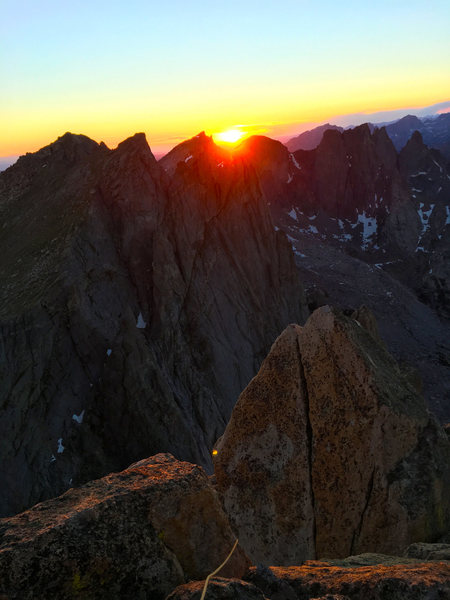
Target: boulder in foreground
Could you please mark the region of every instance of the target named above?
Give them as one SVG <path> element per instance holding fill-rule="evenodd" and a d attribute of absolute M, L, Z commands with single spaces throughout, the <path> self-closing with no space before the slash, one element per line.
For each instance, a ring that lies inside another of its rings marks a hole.
<path fill-rule="evenodd" d="M 332 566 L 325 562 L 310 561 L 299 567 L 273 567 L 266 569 L 251 568 L 245 579 L 260 589 L 268 599 L 287 598 L 294 600 L 301 600 L 332 597 L 337 598 L 343 597 L 353 600 L 448 600 L 450 596 L 450 566 L 448 562 L 385 565 L 381 564 L 361 567 L 344 567 Z"/>
<path fill-rule="evenodd" d="M 254 564 L 292 565 L 323 556 L 339 558 L 363 552 L 401 553 L 411 542 L 436 541 L 450 526 L 450 445 L 444 430 L 427 411 L 422 397 L 403 375 L 396 363 L 376 336 L 358 321 L 328 307 L 322 307 L 313 313 L 304 327 L 290 325 L 274 343 L 258 374 L 241 394 L 224 434 L 217 444 L 215 463 L 217 483 L 226 511 L 243 547 Z"/>
<path fill-rule="evenodd" d="M 71 489 L 60 497 L 44 502 L 17 516 L 0 520 L 0 591 L 8 600 L 85 598 L 90 600 L 115 598 L 147 600 L 163 598 L 176 586 L 188 579 L 204 579 L 226 556 L 234 543 L 234 537 L 216 494 L 202 468 L 189 463 L 178 461 L 168 454 L 159 454 L 134 464 L 121 473 L 112 474 L 76 489 Z M 224 569 L 224 575 L 241 576 L 249 565 L 244 553 L 238 548 Z"/>
<path fill-rule="evenodd" d="M 215 578 L 209 583 L 206 598 L 210 600 L 374 600 L 448 600 L 450 596 L 450 562 L 423 562 L 389 556 L 361 555 L 346 558 L 340 561 L 308 561 L 303 566 L 281 567 L 251 567 L 242 580 Z M 205 582 L 196 581 L 178 586 L 166 600 L 199 600 Z"/>

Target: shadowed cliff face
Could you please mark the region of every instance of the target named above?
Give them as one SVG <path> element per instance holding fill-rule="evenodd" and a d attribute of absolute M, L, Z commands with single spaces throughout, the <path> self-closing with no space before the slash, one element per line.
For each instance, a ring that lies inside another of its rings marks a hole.
<path fill-rule="evenodd" d="M 283 234 L 275 232 L 253 171 L 241 160 L 219 165 L 218 149 L 204 136 L 198 136 L 183 146 L 192 159 L 177 158 L 167 171 L 156 162 L 142 133 L 126 140 L 114 152 L 82 136 L 67 134 L 51 145 L 22 159 L 0 176 L 0 215 L 3 228 L 0 240 L 0 380 L 0 437 L 2 514 L 11 514 L 74 485 L 126 466 L 132 461 L 162 450 L 209 467 L 211 444 L 223 430 L 237 396 L 256 371 L 271 343 L 289 321 L 302 321 L 306 311 L 290 248 Z"/>
<path fill-rule="evenodd" d="M 401 152 L 397 153 L 384 128 L 371 132 L 367 124 L 347 131 L 327 130 L 317 149 L 292 153 L 279 142 L 260 136 L 245 140 L 238 149 L 249 158 L 257 172 L 276 227 L 285 232 L 292 245 L 311 309 L 328 303 L 347 309 L 366 303 L 375 314 L 389 349 L 397 359 L 418 369 L 423 380 L 425 396 L 429 407 L 445 422 L 450 419 L 450 383 L 448 367 L 450 359 L 449 284 L 450 222 L 450 173 L 441 153 L 425 146 L 420 133 L 415 133 Z"/>

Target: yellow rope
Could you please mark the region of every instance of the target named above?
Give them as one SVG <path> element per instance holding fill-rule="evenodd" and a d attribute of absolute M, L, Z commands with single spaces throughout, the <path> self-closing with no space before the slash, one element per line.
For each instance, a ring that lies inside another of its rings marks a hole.
<path fill-rule="evenodd" d="M 221 565 L 215 570 L 207 576 L 202 593 L 200 600 L 204 600 L 209 581 L 212 577 L 218 573 L 225 565 L 228 561 L 232 555 L 238 543 L 238 539 L 236 539 L 236 540 L 233 547 L 231 551 L 227 557 Z"/>

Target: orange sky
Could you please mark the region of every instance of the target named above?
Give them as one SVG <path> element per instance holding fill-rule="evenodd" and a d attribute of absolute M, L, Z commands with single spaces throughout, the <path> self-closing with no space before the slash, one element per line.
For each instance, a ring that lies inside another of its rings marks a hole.
<path fill-rule="evenodd" d="M 231 0 L 224 4 L 191 0 L 188 11 L 181 0 L 158 4 L 135 0 L 125 3 L 102 0 L 70 4 L 51 0 L 6 2 L 0 21 L 0 156 L 15 155 L 39 149 L 67 131 L 85 134 L 112 147 L 137 131 L 144 131 L 152 149 L 158 153 L 203 130 L 210 134 L 240 125 L 249 131 L 274 136 L 299 133 L 304 128 L 344 114 L 426 106 L 450 99 L 450 3 L 438 0 L 426 3 L 417 0 L 369 3 L 337 3 L 331 0 L 285 0 L 281 1 Z"/>

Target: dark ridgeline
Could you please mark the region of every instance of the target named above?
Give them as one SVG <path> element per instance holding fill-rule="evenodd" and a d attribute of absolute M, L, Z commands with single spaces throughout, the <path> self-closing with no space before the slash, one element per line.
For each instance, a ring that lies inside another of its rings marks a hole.
<path fill-rule="evenodd" d="M 1 514 L 9 515 L 73 486 L 129 465 L 133 461 L 166 450 L 177 457 L 211 467 L 210 449 L 225 427 L 237 397 L 255 373 L 274 339 L 289 322 L 303 321 L 307 313 L 291 250 L 283 234 L 275 232 L 254 171 L 242 160 L 227 160 L 203 133 L 180 147 L 183 155 L 173 161 L 170 154 L 159 166 L 141 133 L 121 143 L 114 152 L 85 137 L 68 133 L 37 153 L 24 156 L 0 176 L 0 210 L 2 229 L 0 244 L 0 291 L 1 397 L 0 402 Z"/>
<path fill-rule="evenodd" d="M 439 150 L 447 160 L 450 159 L 450 113 L 443 114 L 427 117 L 419 118 L 413 115 L 408 115 L 392 122 L 384 123 L 367 123 L 372 133 L 377 128 L 385 127 L 387 133 L 394 145 L 397 151 L 400 151 L 406 144 L 414 132 L 418 131 L 422 134 L 425 144 Z M 332 129 L 343 132 L 344 128 L 333 125 L 327 123 L 298 135 L 289 140 L 286 144 L 287 148 L 292 152 L 299 150 L 310 150 L 316 148 L 322 140 L 325 131 Z"/>
<path fill-rule="evenodd" d="M 289 322 L 304 322 L 308 311 L 299 279 L 306 285 L 309 309 L 331 302 L 347 311 L 366 303 L 379 321 L 381 335 L 405 372 L 420 386 L 419 368 L 427 404 L 443 421 L 449 418 L 450 327 L 448 323 L 450 195 L 449 170 L 441 154 L 426 147 L 419 134 L 414 134 L 399 156 L 385 130 L 364 125 L 348 131 L 327 130 L 317 149 L 292 153 L 280 143 L 263 136 L 250 137 L 232 153 L 219 148 L 203 133 L 179 145 L 157 163 L 141 133 L 112 150 L 83 136 L 68 134 L 34 154 L 28 154 L 0 176 L 1 249 L 0 260 L 1 420 L 2 498 L 1 514 L 10 514 L 80 483 L 126 467 L 133 461 L 163 451 L 211 468 L 210 449 L 225 428 L 238 395 L 256 373 L 272 342 Z M 285 233 L 294 250 L 297 269 Z"/>
<path fill-rule="evenodd" d="M 367 303 L 377 317 L 382 335 L 392 353 L 411 370 L 419 368 L 428 405 L 444 422 L 450 420 L 450 343 L 449 303 L 450 294 L 450 170 L 441 153 L 424 145 L 420 133 L 415 133 L 399 155 L 384 128 L 371 130 L 367 124 L 341 132 L 329 129 L 316 149 L 291 153 L 281 143 L 263 136 L 247 139 L 241 146 L 241 151 L 254 165 L 269 204 L 274 224 L 286 233 L 293 247 L 310 309 L 329 303 L 348 309 Z"/>
<path fill-rule="evenodd" d="M 364 126 L 346 132 L 327 131 L 317 149 L 290 153 L 282 144 L 261 136 L 248 139 L 232 153 L 219 148 L 203 133 L 179 145 L 157 164 L 142 133 L 127 140 L 113 151 L 84 137 L 68 134 L 0 175 L 1 246 L 0 273 L 1 412 L 2 512 L 7 514 L 76 486 L 66 493 L 2 521 L 0 540 L 0 595 L 10 598 L 149 597 L 162 600 L 178 583 L 202 578 L 225 557 L 237 532 L 241 543 L 222 575 L 235 579 L 214 579 L 207 597 L 295 598 L 331 594 L 361 598 L 443 597 L 448 592 L 449 434 L 425 408 L 419 366 L 427 403 L 443 420 L 449 416 L 450 327 L 448 321 L 449 173 L 440 153 L 425 146 L 419 132 L 414 134 L 399 155 L 385 131 Z M 192 581 L 175 589 L 170 598 L 198 598 L 204 583 Z M 198 465 L 177 461 L 179 457 L 210 467 L 213 443 L 215 475 L 212 479 Z M 303 322 L 308 311 L 318 307 L 303 327 L 290 324 L 270 347 L 287 322 Z M 90 480 L 143 458 L 125 470 Z M 333 558 L 291 566 L 322 555 Z M 410 363 L 396 363 L 386 349 Z M 297 273 L 307 288 L 306 300 Z"/>

